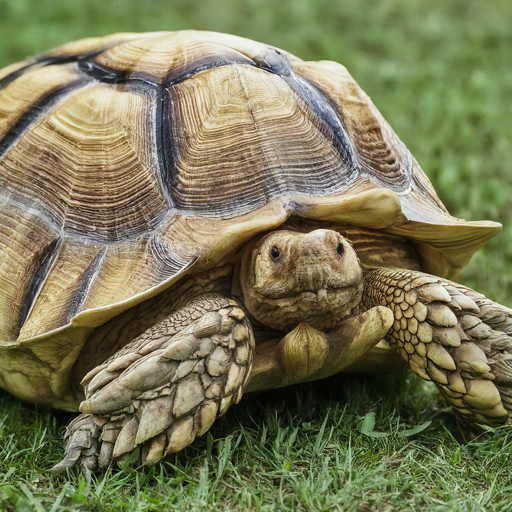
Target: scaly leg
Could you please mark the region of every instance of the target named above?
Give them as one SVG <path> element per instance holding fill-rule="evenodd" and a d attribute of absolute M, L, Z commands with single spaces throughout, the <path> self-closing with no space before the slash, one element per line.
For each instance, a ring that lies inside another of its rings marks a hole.
<path fill-rule="evenodd" d="M 452 282 L 415 271 L 385 268 L 371 271 L 365 275 L 363 305 L 368 308 L 378 304 L 389 307 L 394 314 L 395 320 L 386 337 L 390 345 L 400 352 L 415 373 L 424 379 L 433 381 L 446 399 L 465 422 L 495 425 L 512 422 L 512 310 L 493 302 L 477 292 Z"/>
<path fill-rule="evenodd" d="M 192 299 L 165 320 L 149 329 L 110 358 L 102 365 L 92 370 L 82 381 L 87 398 L 80 406 L 82 414 L 68 426 L 65 458 L 52 469 L 56 473 L 71 467 L 78 461 L 88 470 L 102 469 L 140 445 L 144 464 L 151 465 L 166 455 L 180 450 L 208 430 L 215 418 L 225 413 L 231 404 L 239 402 L 250 373 L 254 347 L 252 329 L 244 313 L 235 302 L 217 294 L 210 293 Z"/>

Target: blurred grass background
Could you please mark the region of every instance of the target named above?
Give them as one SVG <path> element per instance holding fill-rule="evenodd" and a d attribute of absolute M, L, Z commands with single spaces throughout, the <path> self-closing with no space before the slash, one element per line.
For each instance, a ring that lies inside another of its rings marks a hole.
<path fill-rule="evenodd" d="M 56 478 L 46 472 L 59 458 L 62 429 L 72 416 L 38 411 L 5 394 L 0 394 L 0 510 L 309 510 L 511 510 L 511 429 L 499 429 L 483 438 L 468 441 L 433 388 L 408 374 L 383 378 L 338 378 L 256 397 L 247 397 L 213 427 L 212 435 L 198 441 L 167 463 L 148 469 L 116 471 L 87 483 L 78 475 Z M 198 29 L 233 33 L 281 47 L 307 60 L 333 60 L 343 63 L 372 99 L 420 163 L 449 210 L 455 216 L 473 220 L 488 219 L 504 223 L 504 230 L 475 257 L 462 276 L 462 282 L 512 307 L 512 3 L 508 0 L 243 0 L 0 0 L 0 67 L 74 39 L 123 31 Z M 361 435 L 362 418 L 373 411 L 377 416 L 376 429 L 391 434 L 380 438 Z M 410 437 L 402 435 L 404 426 L 422 425 L 426 420 L 434 420 L 429 429 Z"/>

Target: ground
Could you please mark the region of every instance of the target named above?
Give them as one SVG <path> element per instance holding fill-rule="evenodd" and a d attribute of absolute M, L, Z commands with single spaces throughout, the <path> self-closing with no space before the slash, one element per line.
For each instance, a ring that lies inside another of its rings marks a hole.
<path fill-rule="evenodd" d="M 77 474 L 50 476 L 47 470 L 62 456 L 61 437 L 72 414 L 39 411 L 4 393 L 0 394 L 0 510 L 222 510 L 409 510 L 504 511 L 512 509 L 511 476 L 512 428 L 501 428 L 473 439 L 460 427 L 434 388 L 410 373 L 385 377 L 334 377 L 325 381 L 246 398 L 215 424 L 211 432 L 167 462 L 146 470 L 135 467 L 110 472 L 87 483 Z M 283 47 L 303 58 L 336 60 L 347 66 L 421 164 L 452 215 L 473 220 L 488 219 L 503 223 L 505 228 L 485 249 L 475 256 L 460 281 L 512 307 L 512 121 L 512 69 L 510 65 L 512 4 L 507 0 L 478 1 L 474 0 L 337 0 L 235 0 L 144 0 L 53 0 L 0 0 L 0 67 L 69 40 L 121 31 L 173 30 L 191 28 L 230 32 Z"/>

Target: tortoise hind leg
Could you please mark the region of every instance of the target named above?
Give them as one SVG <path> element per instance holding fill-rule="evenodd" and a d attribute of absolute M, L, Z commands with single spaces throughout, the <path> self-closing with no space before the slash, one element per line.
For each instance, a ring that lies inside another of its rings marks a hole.
<path fill-rule="evenodd" d="M 481 423 L 496 425 L 512 422 L 512 310 L 496 303 L 468 288 L 443 279 L 413 271 L 394 269 L 378 269 L 365 274 L 365 289 L 363 301 L 366 308 L 378 304 L 389 306 L 394 314 L 395 320 L 386 338 L 392 347 L 399 351 L 414 372 L 424 379 L 434 381 L 440 391 L 465 423 Z"/>
<path fill-rule="evenodd" d="M 80 407 L 82 414 L 68 426 L 65 458 L 52 469 L 57 473 L 73 466 L 79 460 L 86 469 L 94 471 L 103 468 L 138 447 L 142 448 L 142 462 L 147 465 L 153 464 L 165 455 L 181 450 L 209 428 L 215 419 L 240 400 L 250 373 L 254 343 L 251 327 L 243 312 L 236 303 L 217 294 L 207 294 L 193 299 L 165 320 L 149 329 L 85 377 L 82 382 L 87 397 Z"/>

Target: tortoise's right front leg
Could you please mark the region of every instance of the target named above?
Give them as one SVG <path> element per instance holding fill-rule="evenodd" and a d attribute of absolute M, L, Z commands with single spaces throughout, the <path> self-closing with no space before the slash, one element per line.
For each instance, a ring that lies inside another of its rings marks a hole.
<path fill-rule="evenodd" d="M 205 294 L 191 300 L 165 320 L 149 329 L 101 365 L 90 372 L 82 381 L 87 398 L 79 407 L 83 413 L 68 426 L 65 458 L 52 469 L 57 473 L 71 467 L 79 460 L 86 469 L 94 471 L 103 468 L 136 448 L 141 446 L 143 463 L 149 465 L 166 455 L 180 450 L 208 430 L 215 418 L 223 414 L 231 404 L 240 400 L 251 370 L 254 341 L 251 327 L 244 313 L 235 302 L 217 294 Z"/>

